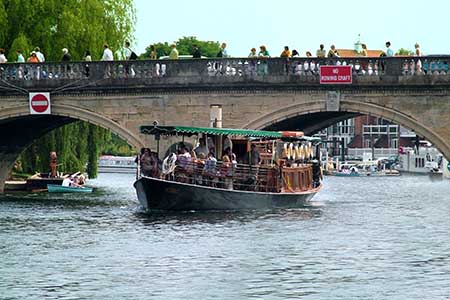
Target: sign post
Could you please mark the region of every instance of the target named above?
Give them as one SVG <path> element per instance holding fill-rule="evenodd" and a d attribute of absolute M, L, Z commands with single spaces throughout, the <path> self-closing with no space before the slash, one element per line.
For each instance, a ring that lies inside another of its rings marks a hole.
<path fill-rule="evenodd" d="M 44 93 L 29 93 L 29 98 L 30 114 L 51 114 L 51 110 L 50 93 L 46 92 L 42 92 Z"/>
<path fill-rule="evenodd" d="M 332 66 L 320 66 L 320 84 L 352 84 L 352 67 L 350 66 L 338 66 L 334 65 Z"/>

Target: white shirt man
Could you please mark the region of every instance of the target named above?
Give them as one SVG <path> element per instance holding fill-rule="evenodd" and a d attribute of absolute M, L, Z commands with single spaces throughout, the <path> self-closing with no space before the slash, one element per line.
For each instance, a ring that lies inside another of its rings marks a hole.
<path fill-rule="evenodd" d="M 41 61 L 41 63 L 45 62 L 45 55 L 44 57 L 43 53 L 40 52 L 40 48 L 38 47 L 35 48 L 36 55 L 40 63 Z"/>
<path fill-rule="evenodd" d="M 67 187 L 71 186 L 72 182 L 72 179 L 70 177 L 66 177 L 66 179 L 65 177 L 62 183 L 62 186 L 66 186 Z"/>
<path fill-rule="evenodd" d="M 114 60 L 113 53 L 109 48 L 108 45 L 105 44 L 104 46 L 104 50 L 103 55 L 101 60 L 104 61 L 112 61 Z"/>
<path fill-rule="evenodd" d="M 7 59 L 3 53 L 0 53 L 0 63 L 6 63 L 7 61 Z"/>

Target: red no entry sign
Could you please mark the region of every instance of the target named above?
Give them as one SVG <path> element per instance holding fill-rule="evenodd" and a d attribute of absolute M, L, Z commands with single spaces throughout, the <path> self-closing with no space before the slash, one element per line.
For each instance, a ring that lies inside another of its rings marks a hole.
<path fill-rule="evenodd" d="M 51 108 L 50 99 L 50 94 L 48 93 L 30 93 L 29 95 L 30 113 L 33 114 L 49 114 L 51 113 L 50 106 Z"/>

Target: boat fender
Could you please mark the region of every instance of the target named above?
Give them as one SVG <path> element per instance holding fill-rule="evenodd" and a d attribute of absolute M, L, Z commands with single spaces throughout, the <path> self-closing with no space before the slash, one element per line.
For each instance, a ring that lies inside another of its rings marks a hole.
<path fill-rule="evenodd" d="M 304 160 L 305 156 L 306 156 L 305 153 L 305 146 L 302 144 L 300 147 L 300 159 L 303 160 Z"/>
<path fill-rule="evenodd" d="M 284 143 L 283 148 L 282 158 L 288 158 L 288 143 Z"/>
<path fill-rule="evenodd" d="M 308 155 L 309 159 L 312 159 L 314 155 L 312 154 L 314 154 L 313 151 L 312 143 L 310 142 L 309 141 L 307 145 L 308 147 Z"/>
<path fill-rule="evenodd" d="M 301 159 L 301 145 L 297 145 L 295 146 L 296 154 L 297 159 Z"/>
<path fill-rule="evenodd" d="M 295 159 L 295 155 L 293 143 L 290 143 L 289 146 L 289 158 L 291 159 Z"/>

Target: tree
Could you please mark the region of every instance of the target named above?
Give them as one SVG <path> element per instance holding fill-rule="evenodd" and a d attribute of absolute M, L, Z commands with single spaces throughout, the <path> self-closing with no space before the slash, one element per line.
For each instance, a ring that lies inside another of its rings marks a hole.
<path fill-rule="evenodd" d="M 180 55 L 188 55 L 192 54 L 193 45 L 197 45 L 201 51 L 202 55 L 208 57 L 216 57 L 220 49 L 220 43 L 211 41 L 202 41 L 198 40 L 194 35 L 190 37 L 183 37 L 174 42 L 177 46 Z M 171 50 L 169 42 L 160 42 L 153 45 L 157 51 L 158 57 L 170 55 L 169 54 Z M 150 55 L 150 47 L 147 47 L 145 53 L 141 54 L 141 58 L 148 58 Z"/>
<path fill-rule="evenodd" d="M 75 1 L 49 0 L 3 0 L 0 6 L 0 45 L 7 50 L 7 55 L 11 62 L 15 60 L 16 45 L 14 41 L 22 35 L 21 40 L 29 41 L 29 45 L 33 47 L 39 46 L 48 61 L 58 61 L 62 58 L 61 48 L 68 48 L 74 60 L 82 60 L 85 50 L 90 50 L 94 59 L 101 57 L 103 43 L 108 43 L 111 49 L 119 49 L 125 40 L 132 40 L 132 35 L 136 18 L 133 0 L 79 0 Z M 27 50 L 24 55 L 30 54 Z"/>
<path fill-rule="evenodd" d="M 404 56 L 409 56 L 414 55 L 414 52 L 404 48 L 400 48 L 396 53 L 395 55 Z"/>
<path fill-rule="evenodd" d="M 81 60 L 86 50 L 90 50 L 93 59 L 99 59 L 102 55 L 104 43 L 108 43 L 111 49 L 119 49 L 126 39 L 132 42 L 136 15 L 133 0 L 1 0 L 0 5 L 0 47 L 7 50 L 8 61 L 17 60 L 16 51 L 21 48 L 25 57 L 38 45 L 48 61 L 60 61 L 62 56 L 62 48 L 68 48 L 73 60 Z M 90 177 L 95 176 L 97 172 L 97 159 L 100 152 L 111 139 L 109 131 L 101 129 L 94 125 L 81 122 L 76 122 L 57 129 L 40 138 L 20 155 L 20 159 L 25 172 L 32 173 L 37 172 L 47 172 L 49 168 L 49 151 L 57 151 L 58 157 L 59 171 L 63 172 L 84 171 L 87 164 Z"/>

